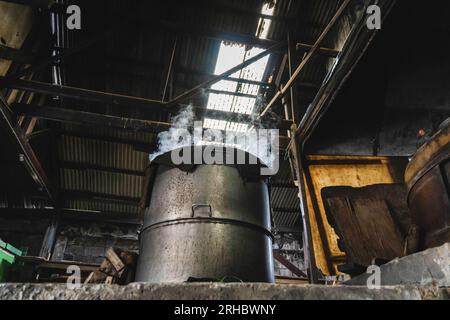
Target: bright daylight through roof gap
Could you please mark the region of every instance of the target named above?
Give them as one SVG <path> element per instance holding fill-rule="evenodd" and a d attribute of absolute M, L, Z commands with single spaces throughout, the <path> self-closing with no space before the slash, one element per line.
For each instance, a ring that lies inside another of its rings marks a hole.
<path fill-rule="evenodd" d="M 234 93 L 241 93 L 245 95 L 241 96 L 223 93 L 210 92 L 208 98 L 207 109 L 218 110 L 222 111 L 249 115 L 253 113 L 258 102 L 257 97 L 261 86 L 256 84 L 243 83 L 239 83 L 235 81 L 222 80 L 211 86 L 212 90 Z M 249 48 L 244 45 L 222 41 L 220 47 L 214 74 L 217 75 L 261 53 L 264 49 L 254 47 Z M 256 81 L 262 81 L 267 65 L 270 56 L 268 55 L 259 60 L 231 75 L 232 78 Z M 246 131 L 248 127 L 247 123 L 234 122 L 209 118 L 205 118 L 203 124 L 204 128 L 234 131 Z M 256 36 L 261 39 L 266 39 L 271 23 L 271 19 L 260 18 L 257 26 Z M 267 3 L 263 5 L 261 13 L 265 15 L 273 15 L 275 6 L 273 1 L 272 4 Z"/>

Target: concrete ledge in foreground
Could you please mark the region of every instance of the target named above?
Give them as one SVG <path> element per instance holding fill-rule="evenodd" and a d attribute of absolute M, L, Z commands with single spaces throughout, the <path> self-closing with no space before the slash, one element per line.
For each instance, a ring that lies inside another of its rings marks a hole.
<path fill-rule="evenodd" d="M 449 291 L 433 286 L 389 286 L 371 290 L 366 287 L 352 286 L 289 285 L 276 285 L 256 283 L 241 283 L 237 284 L 215 283 L 154 284 L 142 283 L 135 283 L 124 286 L 100 284 L 83 285 L 77 289 L 68 289 L 65 284 L 32 284 L 2 283 L 0 287 L 0 301 L 9 299 L 18 300 L 42 299 L 55 300 L 71 299 L 90 300 L 133 299 L 178 300 L 190 299 L 201 300 L 209 299 L 220 300 L 315 300 L 319 299 L 334 300 L 353 299 L 376 300 L 410 300 L 449 299 Z"/>

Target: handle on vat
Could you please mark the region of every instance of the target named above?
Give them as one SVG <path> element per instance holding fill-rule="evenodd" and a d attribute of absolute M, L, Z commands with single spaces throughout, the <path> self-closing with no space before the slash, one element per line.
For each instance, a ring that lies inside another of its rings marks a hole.
<path fill-rule="evenodd" d="M 195 215 L 195 210 L 199 208 L 205 207 L 209 208 L 209 217 L 212 217 L 212 209 L 211 205 L 207 204 L 193 204 L 192 207 L 192 217 L 191 215 L 192 219 Z"/>

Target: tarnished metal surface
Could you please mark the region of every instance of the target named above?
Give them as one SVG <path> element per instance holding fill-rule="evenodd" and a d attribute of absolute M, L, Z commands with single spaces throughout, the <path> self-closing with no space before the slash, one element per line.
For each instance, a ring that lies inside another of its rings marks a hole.
<path fill-rule="evenodd" d="M 423 247 L 426 248 L 434 247 L 450 241 L 450 126 L 448 125 L 438 132 L 434 137 L 418 150 L 412 159 L 406 170 L 405 177 L 409 192 L 408 197 L 408 204 L 410 209 L 413 222 L 421 228 L 424 234 L 424 240 Z"/>
<path fill-rule="evenodd" d="M 212 220 L 194 219 L 185 222 L 163 225 L 157 228 L 144 231 L 141 237 L 141 250 L 137 272 L 136 281 L 140 281 L 156 283 L 165 282 L 184 282 L 190 278 L 209 279 L 220 281 L 245 282 L 274 282 L 273 273 L 273 266 L 271 250 L 271 238 L 259 230 L 250 228 L 244 225 L 220 222 Z"/>
<path fill-rule="evenodd" d="M 425 234 L 424 245 L 425 248 L 434 247 L 450 241 L 450 202 L 449 195 L 448 178 L 450 174 L 450 167 L 448 162 L 447 165 L 438 165 L 429 171 L 421 178 L 417 182 L 410 191 L 408 200 L 413 222 L 421 228 Z"/>
<path fill-rule="evenodd" d="M 274 282 L 269 200 L 267 184 L 261 179 L 244 180 L 236 167 L 221 165 L 200 165 L 192 172 L 186 172 L 174 167 L 160 165 L 153 185 L 150 206 L 146 211 L 141 239 L 140 255 L 137 270 L 136 281 L 155 282 L 182 282 L 192 278 L 205 278 L 218 280 L 256 282 Z"/>
<path fill-rule="evenodd" d="M 430 170 L 441 163 L 443 163 L 450 158 L 450 124 L 448 124 L 443 128 L 421 147 L 417 151 L 412 158 L 405 172 L 405 181 L 409 190 L 411 190 L 415 183 Z"/>

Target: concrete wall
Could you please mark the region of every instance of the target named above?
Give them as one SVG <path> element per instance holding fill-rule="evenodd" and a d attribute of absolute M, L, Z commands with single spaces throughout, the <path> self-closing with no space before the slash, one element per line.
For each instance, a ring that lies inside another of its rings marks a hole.
<path fill-rule="evenodd" d="M 40 220 L 20 219 L 10 219 L 0 218 L 0 237 L 3 241 L 7 242 L 16 247 L 19 248 L 23 247 L 28 249 L 27 254 L 38 256 L 49 220 L 45 219 Z"/>
<path fill-rule="evenodd" d="M 450 58 L 442 46 L 442 40 L 448 38 L 450 27 L 448 16 L 450 12 L 450 4 L 446 2 L 440 3 L 438 11 L 434 6 L 425 6 L 407 1 L 397 1 L 396 5 L 367 51 L 341 89 L 306 146 L 307 152 L 311 154 L 337 155 L 382 156 L 409 156 L 413 154 L 422 141 L 418 136 L 419 129 L 424 129 L 427 135 L 432 135 L 443 120 L 450 115 L 450 84 L 448 80 L 450 69 Z M 427 45 L 425 51 L 423 43 L 417 39 L 426 39 Z"/>
<path fill-rule="evenodd" d="M 100 264 L 104 258 L 106 250 L 110 247 L 115 247 L 124 249 L 130 251 L 138 252 L 138 239 L 136 226 L 120 225 L 111 223 L 73 222 L 65 222 L 60 227 L 55 246 L 54 252 L 52 256 L 52 260 L 64 260 Z"/>

